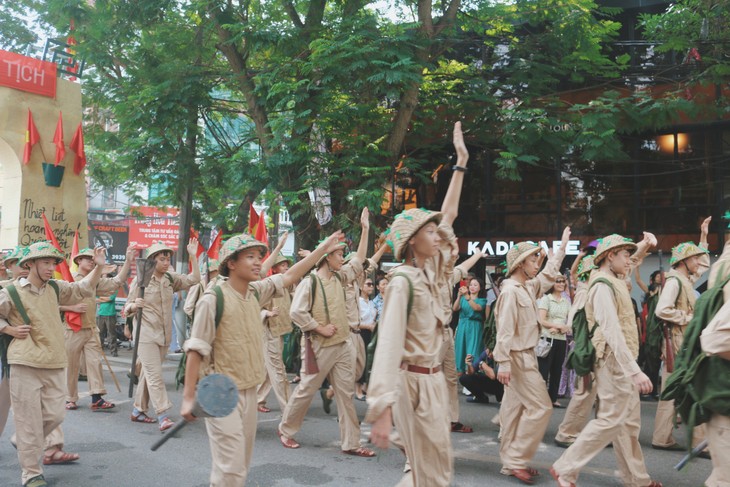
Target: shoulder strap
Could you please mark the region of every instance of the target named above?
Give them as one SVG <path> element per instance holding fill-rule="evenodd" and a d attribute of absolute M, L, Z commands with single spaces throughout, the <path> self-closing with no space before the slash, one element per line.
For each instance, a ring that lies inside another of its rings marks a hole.
<path fill-rule="evenodd" d="M 30 319 L 24 306 L 21 300 L 18 292 L 14 284 L 10 284 L 5 288 L 8 292 L 18 312 L 26 325 L 30 325 Z"/>
<path fill-rule="evenodd" d="M 171 285 L 174 285 L 174 280 L 170 272 L 166 272 L 165 275 L 166 279 L 167 278 Z"/>
<path fill-rule="evenodd" d="M 399 276 L 405 278 L 408 284 L 409 291 L 407 309 L 407 316 L 410 316 L 411 311 L 413 302 L 414 295 L 414 291 L 413 284 L 410 278 L 404 273 L 400 272 L 393 273 L 393 277 Z"/>
<path fill-rule="evenodd" d="M 216 306 L 215 321 L 215 325 L 216 329 L 217 329 L 221 321 L 224 309 L 224 298 L 222 290 L 220 286 L 216 285 L 213 289 L 216 296 Z"/>
<path fill-rule="evenodd" d="M 316 287 L 316 276 L 314 273 L 310 273 L 310 281 L 311 285 L 310 296 L 310 304 L 309 308 L 310 312 L 311 313 L 314 303 L 317 285 Z"/>
<path fill-rule="evenodd" d="M 55 292 L 58 300 L 59 298 L 60 300 L 60 292 L 58 284 L 55 280 L 49 280 L 48 283 Z"/>

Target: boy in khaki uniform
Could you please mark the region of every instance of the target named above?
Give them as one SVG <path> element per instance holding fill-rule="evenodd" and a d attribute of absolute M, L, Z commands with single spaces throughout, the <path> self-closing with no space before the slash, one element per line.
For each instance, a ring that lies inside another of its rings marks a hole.
<path fill-rule="evenodd" d="M 0 332 L 14 337 L 7 350 L 8 363 L 13 367 L 10 382 L 10 391 L 16 429 L 16 441 L 23 485 L 30 487 L 42 487 L 47 485 L 39 462 L 44 451 L 45 437 L 62 423 L 65 413 L 63 402 L 66 388 L 64 370 L 67 364 L 63 335 L 63 327 L 58 310 L 59 303 L 65 305 L 81 302 L 85 298 L 93 298 L 105 259 L 105 250 L 100 248 L 94 250 L 94 262 L 98 265 L 86 278 L 78 282 L 53 281 L 58 290 L 58 296 L 48 283 L 52 278 L 55 266 L 64 260 L 64 256 L 48 242 L 38 242 L 25 249 L 18 265 L 29 268 L 28 277 L 19 279 L 14 285 L 23 308 L 30 321 L 28 326 L 19 307 L 15 303 L 7 288 L 0 291 Z"/>
<path fill-rule="evenodd" d="M 616 234 L 600 239 L 593 261 L 597 267 L 591 274 L 585 311 L 590 329 L 598 324 L 592 340 L 596 351 L 596 362 L 594 367 L 595 385 L 600 406 L 595 419 L 589 422 L 575 441 L 553 465 L 549 472 L 561 487 L 574 486 L 581 469 L 609 443 L 613 443 L 622 482 L 627 487 L 661 487 L 661 483 L 651 480 L 647 472 L 638 438 L 641 425 L 639 393 L 645 394 L 652 391 L 652 382 L 640 369 L 637 363 L 639 340 L 633 306 L 624 277 L 631 274 L 632 262 L 636 262 L 657 242 L 653 235 L 646 233 L 638 246 L 629 239 Z"/>
<path fill-rule="evenodd" d="M 501 412 L 501 436 L 500 456 L 502 463 L 501 474 L 514 476 L 522 482 L 530 484 L 538 473 L 528 466 L 542 439 L 548 424 L 552 410 L 552 404 L 539 369 L 534 349 L 538 342 L 541 331 L 538 319 L 537 299 L 552 287 L 558 275 L 570 234 L 570 228 L 566 227 L 563 232 L 560 249 L 548 259 L 545 269 L 539 273 L 543 257 L 541 247 L 531 242 L 520 242 L 507 252 L 507 278 L 503 281 L 500 294 L 495 303 L 495 315 L 497 334 L 493 357 L 499 367 L 497 378 L 506 387 Z M 505 403 L 512 407 L 506 408 Z"/>
<path fill-rule="evenodd" d="M 458 215 L 458 207 L 468 156 L 461 129 L 461 122 L 456 122 L 453 139 L 457 155 L 457 162 L 440 213 L 422 209 L 407 210 L 397 216 L 388 232 L 388 243 L 392 248 L 395 260 L 406 260 L 390 274 L 370 380 L 367 401 L 369 407 L 364 421 L 372 424 L 371 440 L 378 448 L 388 448 L 394 424 L 410 464 L 410 470 L 399 482 L 398 486 L 435 487 L 451 485 L 453 473 L 453 454 L 450 437 L 447 381 L 441 369 L 444 337 L 443 328 L 449 326 L 451 313 L 443 297 L 444 286 L 449 286 L 458 249 L 451 225 Z"/>
<path fill-rule="evenodd" d="M 712 455 L 711 457 L 713 469 L 710 475 L 703 485 L 707 487 L 730 487 L 730 417 L 715 413 L 711 417 L 706 427 L 706 433 Z M 701 333 L 700 339 L 703 352 L 709 355 L 718 355 L 726 360 L 730 360 L 730 298 L 730 283 L 723 288 L 724 305 Z M 712 267 L 708 281 L 708 288 L 713 287 L 717 282 L 725 279 L 730 271 L 730 237 L 725 243 L 721 257 Z"/>
<path fill-rule="evenodd" d="M 117 276 L 113 278 L 102 277 L 99 281 L 94 298 L 86 299 L 80 303 L 68 306 L 60 306 L 60 310 L 80 313 L 82 322 L 81 329 L 75 329 L 66 322 L 64 333 L 68 363 L 66 374 L 67 391 L 66 398 L 66 410 L 78 410 L 78 382 L 80 363 L 83 354 L 85 359 L 89 390 L 91 394 L 91 410 L 96 411 L 114 408 L 114 404 L 102 398 L 107 393 L 103 380 L 101 343 L 96 322 L 96 296 L 109 296 L 123 286 L 129 273 L 135 251 L 132 245 L 127 250 L 124 264 Z M 93 250 L 89 248 L 84 248 L 72 260 L 78 267 L 78 272 L 73 276 L 77 282 L 83 279 L 96 268 L 93 259 Z"/>
<path fill-rule="evenodd" d="M 655 311 L 656 317 L 670 325 L 670 333 L 674 356 L 678 355 L 681 348 L 685 329 L 692 317 L 696 298 L 693 284 L 709 269 L 710 261 L 707 249 L 707 237 L 711 216 L 702 222 L 699 247 L 692 242 L 685 242 L 673 248 L 670 260 L 671 269 L 666 275 L 664 284 Z M 684 448 L 679 445 L 673 435 L 675 416 L 674 401 L 659 401 L 657 408 L 652 439 L 652 448 L 662 450 L 683 450 Z M 694 428 L 692 443 L 694 447 L 703 440 L 705 435 L 704 424 Z M 661 374 L 663 391 L 670 373 L 667 369 L 665 359 L 662 363 Z M 667 357 L 666 340 L 662 340 L 662 356 Z M 707 456 L 707 452 L 702 452 L 701 456 Z"/>
<path fill-rule="evenodd" d="M 178 291 L 188 289 L 201 281 L 198 262 L 195 256 L 198 244 L 197 239 L 191 238 L 187 247 L 193 272 L 188 275 L 181 275 L 175 272 L 169 271 L 173 250 L 159 242 L 147 249 L 147 259 L 153 259 L 156 263 L 154 273 L 146 290 L 144 299 L 138 297 L 139 288 L 137 278 L 132 283 L 125 308 L 128 316 L 133 315 L 139 307 L 143 307 L 142 322 L 138 347 L 138 353 L 142 371 L 140 375 L 131 418 L 131 422 L 152 423 L 157 421 L 146 414 L 150 399 L 154 405 L 160 431 L 164 431 L 174 426 L 174 422 L 167 417 L 167 411 L 173 406 L 169 400 L 162 374 L 162 365 L 171 342 L 172 332 L 172 309 L 173 294 Z M 134 326 L 139 326 L 135 319 Z"/>
<path fill-rule="evenodd" d="M 217 303 L 215 292 L 209 289 L 197 305 L 190 339 L 185 343 L 187 362 L 181 414 L 186 420 L 195 420 L 192 411 L 195 401 L 196 385 L 200 374 L 217 373 L 228 375 L 236 383 L 239 393 L 238 405 L 234 413 L 224 418 L 206 418 L 212 457 L 210 485 L 214 487 L 241 487 L 245 484 L 256 434 L 256 386 L 263 381 L 265 372 L 263 349 L 259 344 L 263 341 L 263 328 L 259 311 L 275 296 L 285 292 L 285 288 L 292 285 L 328 250 L 333 249 L 343 235 L 336 231 L 311 254 L 284 274 L 278 274 L 260 281 L 261 261 L 267 246 L 247 235 L 232 237 L 222 247 L 220 253 L 220 273 L 229 279 L 217 284 L 223 293 L 223 309 L 220 323 L 216 326 L 215 320 Z"/>
<path fill-rule="evenodd" d="M 314 395 L 321 386 L 325 378 L 329 377 L 338 411 L 342 451 L 347 454 L 371 458 L 375 453 L 371 450 L 360 446 L 360 427 L 353 401 L 354 392 L 356 352 L 348 323 L 345 298 L 345 287 L 362 272 L 362 260 L 356 254 L 348 266 L 344 266 L 344 245 L 319 259 L 318 268 L 309 278 L 305 278 L 298 286 L 292 301 L 291 320 L 305 332 L 303 340 L 310 339 L 319 371 L 315 374 L 308 374 L 304 366 L 301 381 L 291 396 L 284 412 L 278 431 L 282 445 L 287 448 L 297 448 L 301 446 L 292 438 L 301 428 L 305 416 Z M 369 211 L 364 207 L 361 217 L 362 240 L 366 240 L 369 227 Z"/>

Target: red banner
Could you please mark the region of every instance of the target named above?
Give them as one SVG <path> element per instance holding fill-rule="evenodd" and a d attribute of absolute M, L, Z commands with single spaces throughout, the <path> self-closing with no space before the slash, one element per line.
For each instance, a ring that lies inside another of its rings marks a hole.
<path fill-rule="evenodd" d="M 0 85 L 49 97 L 55 98 L 56 92 L 57 66 L 53 63 L 28 57 L 2 50 L 0 50 Z"/>
<path fill-rule="evenodd" d="M 155 242 L 160 241 L 173 249 L 177 249 L 180 231 L 179 212 L 178 208 L 171 208 L 163 209 L 145 206 L 129 208 L 131 216 L 129 224 L 129 243 L 135 242 L 142 248 L 146 248 Z"/>

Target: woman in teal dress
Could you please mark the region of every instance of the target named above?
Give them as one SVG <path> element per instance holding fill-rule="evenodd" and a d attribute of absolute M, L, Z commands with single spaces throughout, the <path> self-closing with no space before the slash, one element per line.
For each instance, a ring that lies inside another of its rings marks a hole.
<path fill-rule="evenodd" d="M 473 278 L 468 281 L 468 286 L 461 286 L 453 307 L 453 312 L 459 312 L 459 320 L 456 331 L 455 340 L 455 360 L 458 373 L 463 374 L 466 370 L 465 360 L 467 355 L 478 357 L 483 349 L 482 337 L 486 306 L 486 299 L 483 295 L 484 286 L 482 281 L 477 278 Z"/>

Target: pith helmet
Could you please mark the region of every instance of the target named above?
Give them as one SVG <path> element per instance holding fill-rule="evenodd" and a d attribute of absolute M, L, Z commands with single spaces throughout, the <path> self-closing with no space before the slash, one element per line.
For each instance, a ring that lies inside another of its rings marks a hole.
<path fill-rule="evenodd" d="M 16 247 L 8 252 L 3 258 L 3 263 L 7 266 L 11 265 L 12 262 L 17 262 L 23 254 L 25 247 L 20 246 L 16 246 Z"/>
<path fill-rule="evenodd" d="M 392 248 L 395 259 L 399 261 L 404 259 L 404 252 L 408 242 L 422 227 L 431 222 L 438 224 L 441 222 L 442 216 L 441 212 L 436 212 L 421 208 L 405 210 L 397 215 L 390 227 L 386 232 L 386 243 Z"/>
<path fill-rule="evenodd" d="M 542 253 L 542 249 L 538 244 L 531 242 L 520 242 L 509 249 L 506 257 L 507 269 L 507 276 L 510 276 L 525 259 L 531 255 Z"/>
<path fill-rule="evenodd" d="M 80 250 L 78 254 L 72 257 L 73 262 L 78 265 L 78 259 L 81 257 L 88 257 L 92 259 L 94 258 L 94 253 L 93 249 L 87 247 L 81 250 Z"/>
<path fill-rule="evenodd" d="M 690 241 L 679 244 L 672 249 L 672 254 L 669 263 L 671 266 L 675 266 L 684 260 L 697 255 L 707 254 L 709 252 Z"/>
<path fill-rule="evenodd" d="M 44 241 L 42 242 L 37 242 L 24 249 L 18 263 L 19 266 L 23 267 L 28 263 L 33 260 L 45 258 L 50 258 L 55 259 L 57 265 L 65 260 L 65 256 L 48 241 Z"/>
<path fill-rule="evenodd" d="M 241 234 L 230 238 L 224 242 L 220 250 L 219 255 L 220 262 L 219 267 L 219 272 L 224 276 L 228 275 L 227 266 L 227 261 L 239 252 L 248 249 L 257 248 L 260 250 L 262 255 L 266 253 L 268 249 L 267 245 L 246 234 Z"/>
<path fill-rule="evenodd" d="M 611 251 L 619 249 L 625 249 L 633 254 L 637 249 L 637 245 L 630 239 L 617 234 L 614 234 L 604 237 L 598 240 L 598 246 L 594 255 L 594 263 L 597 267 L 608 254 Z"/>
<path fill-rule="evenodd" d="M 158 253 L 166 251 L 174 255 L 174 250 L 169 247 L 161 241 L 159 241 L 154 243 L 146 249 L 145 254 L 145 258 L 150 259 L 154 257 Z"/>

